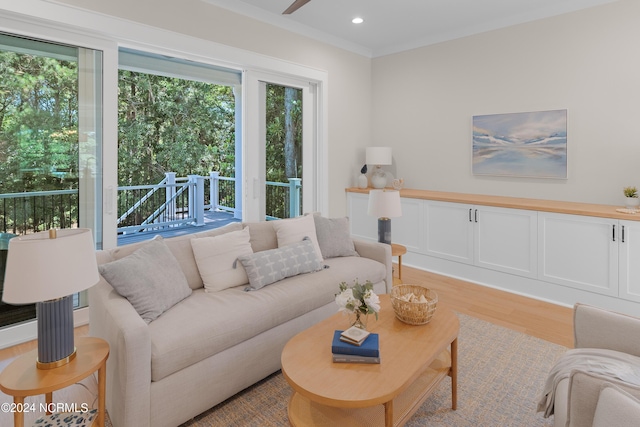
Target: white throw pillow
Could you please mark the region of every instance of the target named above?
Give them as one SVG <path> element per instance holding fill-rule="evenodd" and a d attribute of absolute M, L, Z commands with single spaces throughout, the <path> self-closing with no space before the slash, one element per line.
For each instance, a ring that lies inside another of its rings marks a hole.
<path fill-rule="evenodd" d="M 278 247 L 282 247 L 288 245 L 301 242 L 306 236 L 312 241 L 315 250 L 321 262 L 323 261 L 322 253 L 319 246 L 316 232 L 315 223 L 312 215 L 303 216 L 294 218 L 273 221 L 273 226 L 276 231 Z"/>
<path fill-rule="evenodd" d="M 217 292 L 232 287 L 249 283 L 248 277 L 242 265 L 234 266 L 239 256 L 253 253 L 250 243 L 249 228 L 228 233 L 218 236 L 192 239 L 191 243 L 194 255 L 206 292 Z"/>

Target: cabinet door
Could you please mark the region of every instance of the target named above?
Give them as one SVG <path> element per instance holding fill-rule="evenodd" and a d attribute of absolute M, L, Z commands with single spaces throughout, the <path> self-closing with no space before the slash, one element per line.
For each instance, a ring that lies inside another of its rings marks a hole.
<path fill-rule="evenodd" d="M 408 251 L 418 253 L 423 252 L 422 248 L 423 232 L 423 222 L 421 219 L 423 216 L 423 209 L 424 201 L 417 199 L 405 198 L 401 198 L 402 217 L 391 218 L 391 239 L 393 243 L 398 243 L 404 245 Z"/>
<path fill-rule="evenodd" d="M 539 279 L 580 289 L 607 295 L 618 296 L 618 239 L 617 220 L 584 216 L 546 213 L 538 213 L 539 223 L 538 229 L 539 237 Z"/>
<path fill-rule="evenodd" d="M 475 206 L 473 214 L 473 218 L 475 226 L 474 239 L 474 260 L 476 265 L 482 267 L 527 277 L 537 277 L 537 212 L 525 210 L 498 208 L 482 206 Z"/>
<path fill-rule="evenodd" d="M 367 215 L 368 207 L 368 194 L 352 193 L 347 193 L 347 207 L 350 223 L 351 233 L 354 237 L 363 239 L 376 241 L 378 240 L 377 233 L 378 228 L 377 223 L 377 218 Z"/>
<path fill-rule="evenodd" d="M 463 204 L 433 201 L 429 201 L 424 204 L 425 216 L 426 254 L 432 256 L 460 262 L 473 263 L 473 211 L 472 206 Z"/>
<path fill-rule="evenodd" d="M 634 221 L 619 221 L 620 232 L 619 247 L 619 297 L 640 302 L 640 222 Z"/>

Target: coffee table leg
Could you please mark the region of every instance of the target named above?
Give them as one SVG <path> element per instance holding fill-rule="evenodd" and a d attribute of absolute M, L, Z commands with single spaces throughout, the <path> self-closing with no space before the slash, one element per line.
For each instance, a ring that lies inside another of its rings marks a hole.
<path fill-rule="evenodd" d="M 393 425 L 393 401 L 389 401 L 384 404 L 385 414 L 385 427 L 392 427 Z"/>
<path fill-rule="evenodd" d="M 452 394 L 452 409 L 455 410 L 457 409 L 457 359 L 458 347 L 457 338 L 452 341 L 451 346 L 451 370 L 450 374 L 451 378 Z"/>

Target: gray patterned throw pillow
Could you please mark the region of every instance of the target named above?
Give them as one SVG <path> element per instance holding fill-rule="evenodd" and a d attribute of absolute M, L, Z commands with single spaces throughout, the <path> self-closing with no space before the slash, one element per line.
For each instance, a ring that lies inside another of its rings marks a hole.
<path fill-rule="evenodd" d="M 311 240 L 305 236 L 303 241 L 282 247 L 274 249 L 258 252 L 248 255 L 239 256 L 238 259 L 246 271 L 250 285 L 244 290 L 256 290 L 285 278 L 297 275 L 321 270 L 323 266 L 322 262 L 319 257 Z"/>

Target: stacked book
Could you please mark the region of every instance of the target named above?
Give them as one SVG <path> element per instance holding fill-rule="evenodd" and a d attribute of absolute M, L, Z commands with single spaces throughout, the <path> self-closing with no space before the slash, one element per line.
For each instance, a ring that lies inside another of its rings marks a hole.
<path fill-rule="evenodd" d="M 333 362 L 342 363 L 373 363 L 380 364 L 379 343 L 379 339 L 378 334 L 373 333 L 354 327 L 352 327 L 344 331 L 335 330 L 332 345 Z"/>

